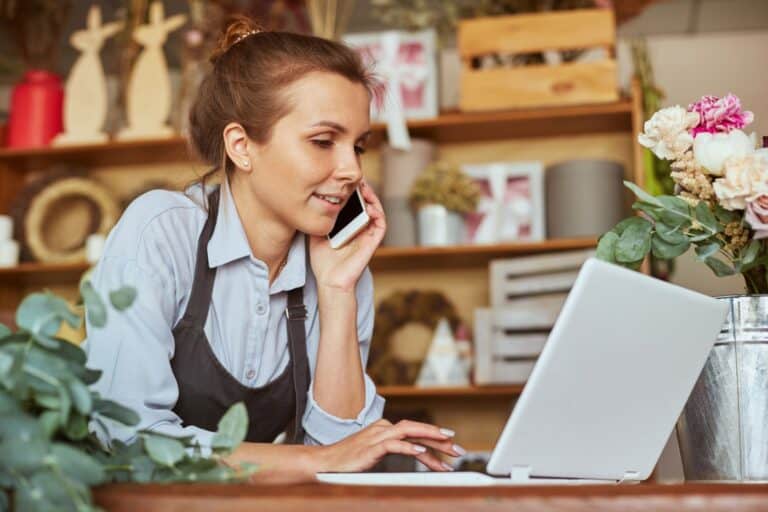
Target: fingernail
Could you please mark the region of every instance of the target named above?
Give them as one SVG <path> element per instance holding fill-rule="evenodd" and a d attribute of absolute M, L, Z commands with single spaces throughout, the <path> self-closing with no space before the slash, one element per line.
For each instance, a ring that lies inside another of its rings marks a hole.
<path fill-rule="evenodd" d="M 443 435 L 450 437 L 454 437 L 455 436 L 455 432 L 452 430 L 444 428 L 441 428 L 440 431 Z"/>
<path fill-rule="evenodd" d="M 454 471 L 454 468 L 450 465 L 447 463 L 443 462 L 442 465 L 442 467 L 448 471 Z"/>
<path fill-rule="evenodd" d="M 464 455 L 466 454 L 466 450 L 464 448 L 457 444 L 454 444 L 452 447 L 454 452 L 458 453 L 460 455 Z"/>
<path fill-rule="evenodd" d="M 418 445 L 414 445 L 414 450 L 419 453 L 423 453 L 427 451 L 427 450 L 424 446 Z"/>

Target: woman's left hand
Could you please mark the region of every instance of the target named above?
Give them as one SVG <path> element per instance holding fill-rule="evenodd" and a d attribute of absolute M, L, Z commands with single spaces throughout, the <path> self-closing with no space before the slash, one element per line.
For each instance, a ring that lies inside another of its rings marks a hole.
<path fill-rule="evenodd" d="M 375 251 L 380 244 L 386 231 L 386 220 L 384 211 L 379 199 L 367 183 L 362 180 L 360 190 L 366 206 L 366 210 L 370 218 L 369 224 L 344 246 L 338 249 L 331 248 L 328 238 L 315 236 L 310 237 L 310 256 L 312 269 L 317 280 L 318 288 L 323 287 L 336 289 L 347 292 L 353 291 L 360 276 L 368 264 Z"/>

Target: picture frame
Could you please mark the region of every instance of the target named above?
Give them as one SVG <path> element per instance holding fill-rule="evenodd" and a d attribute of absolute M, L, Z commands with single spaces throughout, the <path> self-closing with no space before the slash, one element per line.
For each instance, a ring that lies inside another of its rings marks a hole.
<path fill-rule="evenodd" d="M 519 161 L 517 162 L 496 162 L 462 165 L 462 170 L 477 183 L 481 191 L 481 197 L 476 211 L 466 216 L 467 244 L 488 244 L 510 242 L 533 242 L 546 240 L 546 209 L 543 173 L 544 165 L 539 161 Z"/>
<path fill-rule="evenodd" d="M 343 42 L 356 50 L 361 56 L 364 62 L 383 81 L 382 100 L 390 93 L 391 85 L 397 82 L 400 90 L 397 98 L 405 119 L 425 119 L 437 117 L 439 110 L 438 103 L 437 38 L 434 28 L 420 31 L 390 31 L 354 33 L 343 36 Z M 375 122 L 385 122 L 388 116 L 387 107 L 391 108 L 391 101 L 382 101 L 378 106 L 372 101 L 371 120 Z M 390 44 L 397 44 L 396 56 L 386 47 Z"/>

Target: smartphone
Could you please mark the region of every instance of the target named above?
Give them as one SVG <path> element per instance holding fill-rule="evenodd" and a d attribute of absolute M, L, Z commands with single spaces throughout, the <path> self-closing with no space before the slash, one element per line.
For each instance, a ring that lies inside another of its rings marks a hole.
<path fill-rule="evenodd" d="M 356 188 L 354 192 L 350 197 L 344 207 L 340 210 L 333 228 L 327 236 L 332 248 L 337 249 L 341 247 L 356 236 L 369 222 L 370 218 L 366 211 L 365 204 L 360 191 Z"/>

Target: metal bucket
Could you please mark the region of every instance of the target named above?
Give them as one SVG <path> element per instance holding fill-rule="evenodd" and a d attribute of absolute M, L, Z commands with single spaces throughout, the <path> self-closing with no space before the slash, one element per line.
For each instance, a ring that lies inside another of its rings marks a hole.
<path fill-rule="evenodd" d="M 730 310 L 713 349 L 678 422 L 677 433 L 686 480 L 768 481 L 768 295 L 719 297 L 730 302 Z"/>

